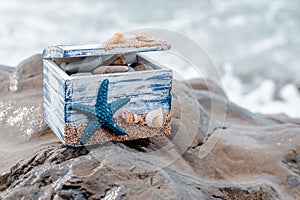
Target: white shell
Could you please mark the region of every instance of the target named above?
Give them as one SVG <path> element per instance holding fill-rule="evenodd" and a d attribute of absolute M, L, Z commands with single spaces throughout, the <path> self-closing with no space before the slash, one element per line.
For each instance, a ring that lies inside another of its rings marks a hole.
<path fill-rule="evenodd" d="M 127 124 L 132 124 L 141 122 L 144 120 L 141 117 L 130 111 L 126 110 L 124 111 L 123 111 L 121 115 L 123 119 L 124 119 Z"/>
<path fill-rule="evenodd" d="M 158 109 L 150 111 L 146 116 L 146 122 L 147 126 L 151 127 L 155 127 L 156 128 L 161 127 L 163 126 L 164 118 L 162 108 L 158 108 Z"/>
<path fill-rule="evenodd" d="M 136 39 L 140 41 L 146 42 L 150 42 L 155 41 L 155 38 L 149 34 L 144 32 L 140 32 L 142 33 L 139 33 L 136 35 Z"/>
<path fill-rule="evenodd" d="M 118 44 L 119 43 L 121 39 L 118 37 L 115 36 L 111 38 L 109 42 L 111 43 L 109 44 Z"/>

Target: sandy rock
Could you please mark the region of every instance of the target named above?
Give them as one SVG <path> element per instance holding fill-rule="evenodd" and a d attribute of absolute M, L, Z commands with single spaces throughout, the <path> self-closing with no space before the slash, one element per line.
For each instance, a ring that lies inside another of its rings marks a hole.
<path fill-rule="evenodd" d="M 0 85 L 0 135 L 1 139 L 0 144 L 0 157 L 3 162 L 0 162 L 0 174 L 9 170 L 9 166 L 14 164 L 18 160 L 23 159 L 27 157 L 38 149 L 53 143 L 59 144 L 58 140 L 43 120 L 43 87 L 41 55 L 35 55 L 25 60 L 19 64 L 17 68 L 0 67 L 0 77 L 3 81 Z M 16 81 L 17 90 L 13 91 L 10 89 L 12 81 Z M 12 80 L 13 74 L 17 74 L 19 75 Z"/>
<path fill-rule="evenodd" d="M 11 77 L 11 85 L 15 80 L 16 90 L 14 91 L 27 90 L 32 90 L 39 89 L 43 87 L 43 73 L 42 75 L 43 69 L 43 63 L 42 56 L 41 54 L 37 54 L 28 58 L 23 61 L 17 66 L 16 70 L 13 74 L 15 75 Z"/>
<path fill-rule="evenodd" d="M 219 94 L 225 96 L 225 93 L 221 87 L 215 82 L 209 79 L 193 79 L 186 82 L 186 84 L 190 87 L 196 90 L 200 90 L 209 91 L 209 92 Z"/>
<path fill-rule="evenodd" d="M 28 78 L 36 76 L 41 75 L 43 71 L 43 64 L 42 55 L 40 54 L 36 54 L 26 59 L 20 63 L 17 67 L 18 72 L 23 76 L 21 77 Z"/>
<path fill-rule="evenodd" d="M 1 97 L 5 97 L 4 95 L 8 93 L 16 92 L 20 92 L 24 90 L 32 90 L 42 94 L 43 80 L 43 64 L 42 55 L 40 54 L 36 54 L 22 61 L 16 68 L 10 67 L 0 66 L 1 71 L 0 74 L 0 82 L 1 80 L 0 89 L 0 94 L 4 96 Z"/>
<path fill-rule="evenodd" d="M 108 198 L 113 195 L 118 198 L 135 199 L 139 198 L 152 199 L 209 199 L 213 198 L 234 199 L 279 199 L 280 196 L 277 190 L 272 186 L 267 184 L 254 183 L 238 185 L 224 186 L 215 182 L 205 181 L 201 178 L 185 174 L 183 169 L 174 170 L 169 167 L 158 168 L 153 159 L 148 160 L 150 152 L 142 152 L 131 148 L 121 143 L 108 143 L 89 150 L 83 148 L 70 150 L 65 148 L 50 147 L 38 152 L 28 159 L 19 163 L 11 172 L 0 177 L 1 189 L 1 197 L 7 199 L 11 199 L 23 197 L 31 199 L 38 198 L 47 199 L 51 198 L 64 199 L 93 199 Z"/>
<path fill-rule="evenodd" d="M 0 88 L 0 96 L 4 96 L 5 95 L 9 92 L 10 92 L 10 79 L 11 81 L 10 77 L 12 73 L 14 70 L 15 69 L 11 67 L 1 66 L 0 67 L 1 70 L 0 75 L 0 83 L 1 81 Z"/>

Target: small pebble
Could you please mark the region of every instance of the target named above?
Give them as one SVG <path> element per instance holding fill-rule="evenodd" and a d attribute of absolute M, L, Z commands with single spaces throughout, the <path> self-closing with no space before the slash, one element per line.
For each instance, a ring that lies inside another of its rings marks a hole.
<path fill-rule="evenodd" d="M 127 72 L 128 71 L 128 67 L 126 66 L 100 66 L 98 67 L 93 70 L 93 74 L 100 74 L 115 73 Z"/>
<path fill-rule="evenodd" d="M 120 56 L 116 58 L 110 65 L 119 65 L 117 66 L 123 65 L 127 65 L 125 60 L 124 56 Z"/>
<path fill-rule="evenodd" d="M 128 67 L 132 67 L 135 71 L 143 71 L 147 70 L 145 65 L 141 63 L 135 62 L 129 65 L 131 66 Z"/>
<path fill-rule="evenodd" d="M 119 65 L 117 66 L 123 65 L 127 65 L 126 62 L 125 57 L 122 55 L 117 55 L 113 56 L 110 58 L 104 61 L 102 65 L 104 66 L 113 65 Z"/>
<path fill-rule="evenodd" d="M 65 70 L 65 66 L 66 67 L 68 63 L 64 62 L 63 61 L 60 65 L 60 67 L 64 70 Z"/>
<path fill-rule="evenodd" d="M 96 57 L 87 57 L 77 61 L 71 62 L 67 65 L 66 65 L 65 69 L 68 74 L 71 74 L 79 72 L 90 72 L 98 66 L 102 64 L 102 57 L 98 56 Z"/>
<path fill-rule="evenodd" d="M 129 168 L 129 171 L 133 171 L 136 167 L 134 164 L 133 166 Z"/>

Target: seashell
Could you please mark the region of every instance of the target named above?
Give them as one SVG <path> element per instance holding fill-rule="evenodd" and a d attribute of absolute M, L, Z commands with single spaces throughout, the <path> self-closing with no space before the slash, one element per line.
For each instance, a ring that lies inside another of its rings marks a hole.
<path fill-rule="evenodd" d="M 110 38 L 110 43 L 113 44 L 118 44 L 124 37 L 124 35 L 122 33 L 118 32 L 117 32 L 113 34 L 111 40 Z"/>
<path fill-rule="evenodd" d="M 145 42 L 150 42 L 155 41 L 155 38 L 151 35 L 147 33 L 143 32 L 141 32 L 137 34 L 135 38 L 140 41 Z"/>
<path fill-rule="evenodd" d="M 111 44 L 118 44 L 120 41 L 121 40 L 117 37 L 112 37 L 109 42 Z"/>
<path fill-rule="evenodd" d="M 127 72 L 128 71 L 128 67 L 126 66 L 100 66 L 98 67 L 93 70 L 93 74 L 100 74 L 115 73 Z"/>
<path fill-rule="evenodd" d="M 144 122 L 143 121 L 142 117 L 130 111 L 126 110 L 121 114 L 121 115 L 123 119 L 124 119 L 127 124 L 131 124 L 138 123 Z"/>
<path fill-rule="evenodd" d="M 124 35 L 120 32 L 115 32 L 112 36 L 112 37 L 116 37 L 120 39 L 120 40 L 124 38 Z"/>
<path fill-rule="evenodd" d="M 102 65 L 106 66 L 111 65 L 127 65 L 124 55 L 115 55 L 111 57 L 104 61 Z"/>
<path fill-rule="evenodd" d="M 135 62 L 129 65 L 129 67 L 131 67 L 136 71 L 143 71 L 147 70 L 145 65 L 141 63 Z"/>
<path fill-rule="evenodd" d="M 150 111 L 151 112 L 147 113 L 146 118 L 146 122 L 147 126 L 151 127 L 158 128 L 163 126 L 164 119 L 163 112 L 161 108 L 158 108 L 158 109 Z"/>

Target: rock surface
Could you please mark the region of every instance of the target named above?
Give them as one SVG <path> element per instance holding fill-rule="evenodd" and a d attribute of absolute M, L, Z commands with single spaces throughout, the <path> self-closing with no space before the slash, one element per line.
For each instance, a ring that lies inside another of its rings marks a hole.
<path fill-rule="evenodd" d="M 7 112 L 0 111 L 1 134 L 2 138 L 0 152 L 2 174 L 0 178 L 0 199 L 130 199 L 300 199 L 300 120 L 279 116 L 265 116 L 252 113 L 228 101 L 220 87 L 211 81 L 194 80 L 189 84 L 174 81 L 173 86 L 172 119 L 172 133 L 167 137 L 159 137 L 121 143 L 110 142 L 105 144 L 78 148 L 63 148 L 52 132 L 42 121 L 42 103 L 41 56 L 34 56 L 23 62 L 19 68 L 13 69 L 2 67 L 0 71 L 0 79 L 4 82 L 0 89 L 0 107 Z M 10 117 L 15 118 L 22 112 L 16 112 L 21 108 L 27 108 L 35 106 L 13 126 L 8 123 Z M 19 73 L 16 90 L 10 87 L 11 83 L 11 75 L 17 72 Z M 32 130 L 30 134 L 24 134 L 29 126 Z M 24 124 L 23 128 L 17 124 Z"/>
<path fill-rule="evenodd" d="M 13 165 L 16 161 L 27 157 L 39 149 L 50 144 L 55 143 L 59 144 L 57 139 L 52 132 L 44 122 L 43 119 L 43 92 L 42 87 L 43 83 L 42 74 L 42 56 L 38 54 L 27 59 L 20 63 L 17 68 L 1 67 L 0 70 L 0 77 L 1 81 L 0 88 L 0 138 L 0 174 L 1 174 L 9 170 L 9 166 Z"/>

